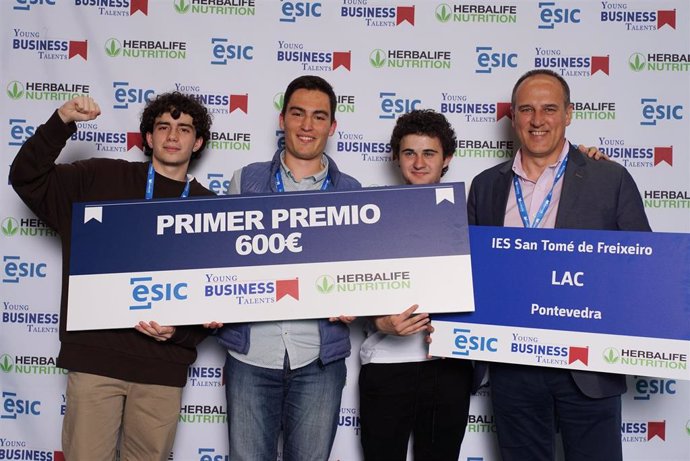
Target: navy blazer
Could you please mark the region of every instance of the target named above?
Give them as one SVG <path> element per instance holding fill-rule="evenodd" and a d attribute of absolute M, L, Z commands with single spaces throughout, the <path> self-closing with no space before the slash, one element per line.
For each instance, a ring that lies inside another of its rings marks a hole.
<path fill-rule="evenodd" d="M 568 163 L 563 178 L 563 185 L 555 224 L 556 228 L 640 231 L 651 231 L 639 191 L 632 177 L 624 167 L 612 161 L 589 159 L 570 144 Z M 513 181 L 513 159 L 484 171 L 475 177 L 470 188 L 468 200 L 468 221 L 470 225 L 503 226 L 507 202 Z M 623 394 L 626 390 L 625 375 L 583 371 L 570 371 L 580 391 L 591 398 L 601 398 Z M 482 378 L 487 364 L 477 364 L 475 371 L 475 383 Z"/>

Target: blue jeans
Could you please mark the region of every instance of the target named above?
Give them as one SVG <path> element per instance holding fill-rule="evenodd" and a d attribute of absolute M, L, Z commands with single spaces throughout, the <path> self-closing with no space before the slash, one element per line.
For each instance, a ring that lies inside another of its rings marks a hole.
<path fill-rule="evenodd" d="M 299 369 L 290 370 L 287 358 L 283 369 L 268 369 L 243 363 L 228 355 L 225 366 L 230 461 L 277 460 L 279 433 L 283 431 L 283 461 L 327 460 L 335 437 L 342 392 L 346 377 L 346 368 L 344 358 L 324 366 L 319 359 Z"/>

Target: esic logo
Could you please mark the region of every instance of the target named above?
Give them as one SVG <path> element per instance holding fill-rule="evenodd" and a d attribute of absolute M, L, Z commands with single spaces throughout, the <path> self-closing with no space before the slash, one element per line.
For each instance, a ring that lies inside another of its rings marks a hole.
<path fill-rule="evenodd" d="M 17 419 L 17 417 L 25 415 L 30 416 L 36 416 L 40 415 L 40 408 L 41 402 L 37 400 L 32 400 L 17 398 L 17 393 L 4 391 L 2 393 L 3 401 L 0 413 L 0 419 Z"/>
<path fill-rule="evenodd" d="M 670 379 L 661 379 L 653 378 L 635 377 L 635 385 L 634 389 L 635 393 L 633 397 L 634 400 L 650 400 L 652 395 L 676 395 L 676 380 Z"/>
<path fill-rule="evenodd" d="M 14 10 L 29 11 L 33 5 L 34 6 L 43 5 L 54 6 L 56 0 L 15 0 L 15 4 L 13 7 Z"/>
<path fill-rule="evenodd" d="M 640 125 L 647 126 L 653 126 L 657 125 L 657 121 L 662 121 L 666 120 L 670 121 L 683 119 L 683 106 L 679 104 L 675 105 L 669 104 L 659 104 L 657 98 L 641 98 L 642 110 L 642 115 L 643 119 L 640 123 Z"/>
<path fill-rule="evenodd" d="M 213 448 L 198 448 L 198 454 L 202 456 L 200 456 L 199 461 L 226 461 L 229 459 L 227 455 L 215 454 L 217 449 Z"/>
<path fill-rule="evenodd" d="M 381 111 L 379 115 L 379 119 L 393 119 L 397 116 L 409 112 L 418 108 L 422 101 L 418 99 L 399 98 L 395 92 L 380 92 L 379 97 L 381 101 L 380 105 Z"/>
<path fill-rule="evenodd" d="M 497 352 L 497 347 L 498 339 L 494 337 L 489 337 L 470 335 L 471 329 L 454 328 L 453 333 L 456 335 L 455 340 L 455 346 L 458 350 L 452 352 L 452 355 L 463 356 L 469 356 L 470 352 L 474 351 L 479 352 Z"/>
<path fill-rule="evenodd" d="M 494 52 L 492 46 L 477 46 L 476 48 L 478 69 L 475 69 L 475 73 L 492 73 L 493 69 L 498 68 L 517 68 L 518 65 L 517 60 L 518 56 L 517 53 L 507 52 Z"/>
<path fill-rule="evenodd" d="M 230 179 L 225 179 L 224 174 L 222 173 L 207 173 L 207 179 L 209 180 L 207 188 L 217 195 L 229 195 Z"/>
<path fill-rule="evenodd" d="M 129 306 L 129 310 L 134 310 L 151 309 L 153 302 L 163 301 L 184 300 L 188 299 L 186 291 L 188 287 L 188 283 L 152 283 L 153 277 L 131 277 L 129 285 L 133 285 L 132 292 L 132 299 L 137 303 Z"/>
<path fill-rule="evenodd" d="M 20 279 L 29 278 L 45 278 L 47 266 L 45 263 L 22 262 L 20 256 L 3 256 L 4 267 L 2 283 L 19 283 Z"/>
<path fill-rule="evenodd" d="M 28 125 L 26 119 L 9 119 L 10 132 L 8 144 L 9 146 L 18 147 L 22 146 L 25 141 L 35 133 L 36 126 L 32 125 Z"/>
<path fill-rule="evenodd" d="M 130 83 L 125 81 L 114 81 L 113 83 L 115 104 L 113 106 L 114 109 L 128 109 L 129 104 L 141 104 L 150 102 L 155 95 L 155 91 L 152 89 L 145 89 L 130 87 Z"/>
<path fill-rule="evenodd" d="M 290 22 L 294 23 L 298 18 L 305 18 L 312 17 L 317 18 L 321 17 L 321 8 L 322 6 L 321 2 L 312 2 L 308 1 L 300 2 L 296 2 L 281 0 L 282 5 L 281 8 L 282 17 L 278 18 L 280 22 Z"/>
<path fill-rule="evenodd" d="M 211 37 L 212 53 L 213 59 L 210 61 L 212 65 L 227 65 L 229 60 L 238 61 L 242 60 L 249 61 L 253 60 L 254 46 L 250 45 L 234 44 L 229 42 L 228 38 L 221 38 Z"/>
<path fill-rule="evenodd" d="M 581 21 L 580 17 L 581 11 L 579 8 L 556 8 L 556 2 L 539 2 L 540 15 L 539 16 L 540 20 L 539 29 L 553 29 L 558 24 L 579 24 Z"/>

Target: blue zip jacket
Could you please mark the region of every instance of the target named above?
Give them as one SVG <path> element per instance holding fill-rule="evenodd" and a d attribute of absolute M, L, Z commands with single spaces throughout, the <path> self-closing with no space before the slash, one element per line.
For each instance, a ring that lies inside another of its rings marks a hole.
<path fill-rule="evenodd" d="M 319 357 L 323 365 L 349 356 L 351 348 L 348 325 L 338 322 L 331 322 L 327 319 L 318 319 L 320 338 L 320 352 Z M 280 156 L 282 152 L 277 152 L 271 161 L 253 163 L 243 168 L 241 176 L 241 193 L 258 193 L 277 192 L 274 178 L 281 164 Z M 247 354 L 250 346 L 250 333 L 251 323 L 241 323 L 237 324 L 227 324 L 216 332 L 217 339 L 222 346 L 241 354 Z M 351 190 L 361 188 L 361 184 L 354 178 L 339 171 L 337 166 L 333 159 L 327 156 L 329 166 L 328 173 L 330 180 L 327 190 Z"/>

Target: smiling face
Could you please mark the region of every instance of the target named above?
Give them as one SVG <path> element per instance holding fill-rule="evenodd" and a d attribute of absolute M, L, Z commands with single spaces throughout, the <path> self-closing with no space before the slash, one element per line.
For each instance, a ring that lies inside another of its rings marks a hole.
<path fill-rule="evenodd" d="M 160 172 L 164 170 L 184 169 L 183 177 L 186 172 L 192 153 L 200 148 L 203 141 L 201 137 L 197 137 L 192 117 L 182 112 L 177 119 L 172 118 L 171 113 L 167 112 L 155 119 L 152 132 L 146 133 L 146 140 L 152 151 L 152 160 L 154 168 Z"/>
<path fill-rule="evenodd" d="M 321 155 L 324 151 L 328 139 L 334 132 L 336 128 L 336 122 L 332 118 L 330 107 L 330 99 L 326 93 L 316 90 L 298 89 L 292 95 L 289 101 L 285 101 L 286 107 L 285 113 L 280 115 L 280 127 L 285 131 L 285 147 L 286 155 L 303 161 L 310 161 L 315 160 L 320 162 Z"/>
<path fill-rule="evenodd" d="M 451 155 L 444 158 L 442 146 L 440 141 L 437 137 L 415 134 L 404 135 L 400 142 L 399 156 L 398 161 L 402 176 L 407 184 L 434 184 L 439 182 L 444 168 L 448 166 L 452 158 Z"/>
<path fill-rule="evenodd" d="M 513 111 L 513 127 L 521 143 L 521 151 L 524 156 L 548 160 L 550 162 L 555 162 L 559 156 L 565 142 L 565 129 L 570 124 L 572 113 L 572 105 L 566 103 L 566 98 L 563 88 L 556 78 L 541 74 L 529 77 L 522 82 L 517 89 Z"/>

